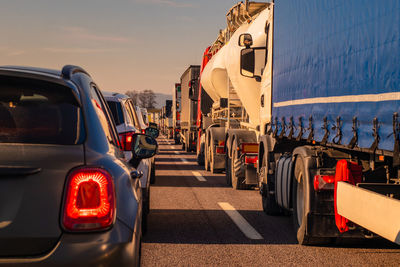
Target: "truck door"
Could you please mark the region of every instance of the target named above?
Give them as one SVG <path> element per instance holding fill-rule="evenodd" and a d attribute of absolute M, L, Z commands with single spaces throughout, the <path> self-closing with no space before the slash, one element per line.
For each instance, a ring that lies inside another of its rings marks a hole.
<path fill-rule="evenodd" d="M 266 42 L 266 47 L 265 60 L 266 64 L 262 75 L 260 95 L 260 124 L 262 133 L 265 133 L 265 125 L 270 122 L 271 118 L 272 102 L 272 80 L 273 46 L 273 6 L 271 6 L 272 12 L 269 12 L 269 18 L 268 18 L 265 26 Z"/>

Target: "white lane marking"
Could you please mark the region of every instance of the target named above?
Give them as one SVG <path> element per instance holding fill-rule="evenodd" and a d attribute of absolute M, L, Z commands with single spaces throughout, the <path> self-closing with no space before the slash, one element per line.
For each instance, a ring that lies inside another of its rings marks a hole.
<path fill-rule="evenodd" d="M 181 161 L 184 163 L 188 163 L 188 162 L 185 158 L 181 158 Z"/>
<path fill-rule="evenodd" d="M 255 239 L 259 240 L 264 238 L 246 221 L 235 208 L 228 203 L 226 202 L 218 202 L 218 204 L 234 222 L 244 234 L 244 235 L 250 239 Z"/>
<path fill-rule="evenodd" d="M 174 151 L 175 154 L 180 154 L 179 151 Z"/>
<path fill-rule="evenodd" d="M 202 182 L 206 182 L 207 181 L 200 173 L 196 171 L 192 171 L 192 173 L 197 179 L 198 180 Z"/>

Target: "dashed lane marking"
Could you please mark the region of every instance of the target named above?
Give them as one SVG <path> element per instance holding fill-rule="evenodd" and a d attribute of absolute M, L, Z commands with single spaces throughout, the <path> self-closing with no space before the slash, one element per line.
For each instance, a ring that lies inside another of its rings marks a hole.
<path fill-rule="evenodd" d="M 202 182 L 206 182 L 207 181 L 200 173 L 196 171 L 192 171 L 192 173 L 197 179 L 198 180 Z"/>
<path fill-rule="evenodd" d="M 188 162 L 185 158 L 181 158 L 181 161 L 184 163 L 188 163 Z"/>
<path fill-rule="evenodd" d="M 244 234 L 244 235 L 250 239 L 259 240 L 264 238 L 251 226 L 235 208 L 228 203 L 226 202 L 218 202 L 218 204 L 233 221 Z"/>
<path fill-rule="evenodd" d="M 180 154 L 179 151 L 174 151 L 175 154 Z"/>

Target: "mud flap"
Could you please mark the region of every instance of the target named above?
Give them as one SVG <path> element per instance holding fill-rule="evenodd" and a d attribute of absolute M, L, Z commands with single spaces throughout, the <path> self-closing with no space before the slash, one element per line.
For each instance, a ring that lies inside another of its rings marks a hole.
<path fill-rule="evenodd" d="M 245 180 L 246 184 L 250 185 L 254 185 L 258 184 L 258 182 L 256 172 L 256 168 L 250 165 L 245 165 Z"/>

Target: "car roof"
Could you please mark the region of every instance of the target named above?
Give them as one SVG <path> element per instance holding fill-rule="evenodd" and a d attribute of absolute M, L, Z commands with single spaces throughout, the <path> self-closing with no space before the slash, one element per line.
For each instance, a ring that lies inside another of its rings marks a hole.
<path fill-rule="evenodd" d="M 25 66 L 0 66 L 0 70 L 4 70 L 15 71 L 31 73 L 50 76 L 48 75 L 54 76 L 58 76 L 56 77 L 61 78 L 61 74 L 62 74 L 60 70 L 49 69 L 45 68 L 41 68 Z"/>
<path fill-rule="evenodd" d="M 130 97 L 124 94 L 119 93 L 115 92 L 102 91 L 103 95 L 106 99 L 107 100 L 118 101 L 123 100 L 131 98 Z"/>

